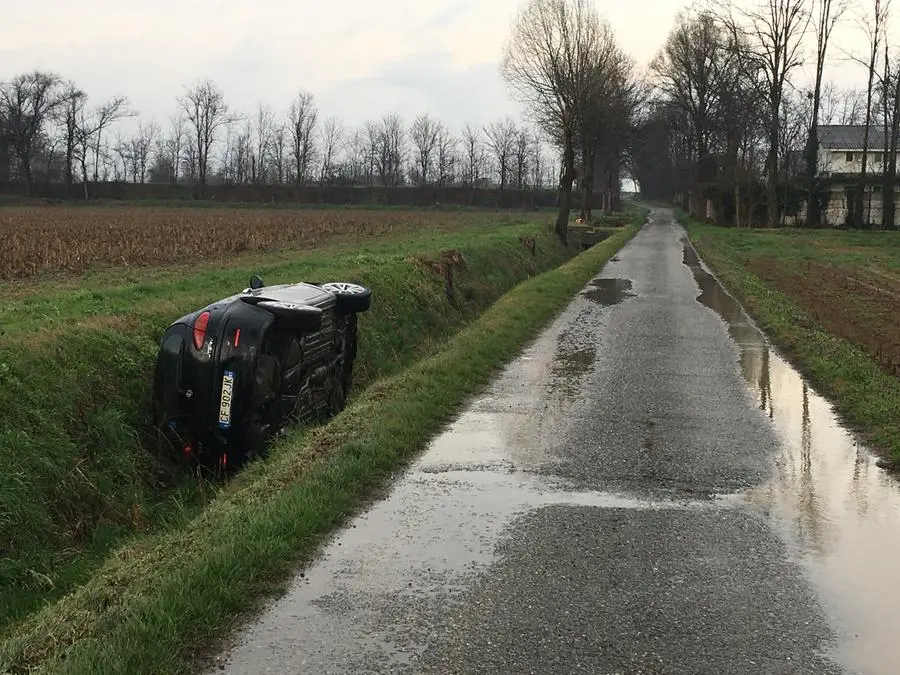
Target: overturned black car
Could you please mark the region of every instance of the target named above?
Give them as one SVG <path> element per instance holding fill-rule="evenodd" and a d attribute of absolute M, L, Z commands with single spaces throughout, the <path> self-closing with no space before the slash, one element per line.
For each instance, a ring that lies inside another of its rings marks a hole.
<path fill-rule="evenodd" d="M 153 418 L 163 444 L 180 458 L 206 465 L 238 466 L 263 454 L 271 438 L 291 422 L 328 418 L 344 408 L 352 379 L 353 363 L 357 353 L 357 314 L 369 310 L 372 291 L 362 286 L 345 282 L 284 284 L 268 287 L 255 274 L 248 289 L 178 319 L 167 328 L 161 339 L 154 377 Z"/>

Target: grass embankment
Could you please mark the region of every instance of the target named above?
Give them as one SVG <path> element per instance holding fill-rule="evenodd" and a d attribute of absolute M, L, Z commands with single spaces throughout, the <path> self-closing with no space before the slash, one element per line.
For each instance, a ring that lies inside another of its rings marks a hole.
<path fill-rule="evenodd" d="M 189 672 L 201 647 L 222 636 L 237 615 L 280 584 L 314 549 L 322 537 L 351 514 L 361 498 L 428 441 L 465 401 L 566 303 L 638 229 L 643 212 L 626 229 L 562 266 L 520 284 L 437 350 L 435 342 L 463 324 L 497 294 L 498 289 L 537 271 L 537 260 L 527 255 L 517 235 L 530 228 L 511 228 L 472 239 L 462 248 L 469 270 L 479 271 L 462 284 L 472 296 L 468 310 L 451 310 L 438 282 L 399 255 L 336 261 L 328 276 L 354 277 L 375 286 L 373 310 L 363 321 L 362 369 L 370 382 L 380 377 L 327 425 L 311 429 L 295 429 L 278 443 L 267 460 L 248 467 L 193 518 L 158 534 L 142 536 L 114 553 L 82 586 L 13 627 L 0 646 L 0 669 L 18 671 L 42 665 L 48 671 L 112 673 Z M 542 229 L 537 245 L 543 268 L 561 260 L 566 254 Z M 403 371 L 401 366 L 426 353 L 431 354 Z M 413 351 L 411 344 L 429 344 Z"/>
<path fill-rule="evenodd" d="M 896 318 L 900 309 L 900 233 L 834 231 L 725 229 L 681 218 L 702 257 L 791 360 L 807 374 L 821 392 L 833 401 L 840 414 L 868 441 L 894 461 L 900 460 L 900 335 L 900 325 Z"/>
<path fill-rule="evenodd" d="M 100 268 L 84 276 L 0 286 L 5 301 L 0 306 L 0 573 L 0 628 L 81 581 L 121 537 L 184 524 L 216 493 L 218 485 L 189 478 L 173 481 L 164 464 L 147 452 L 150 380 L 160 334 L 170 321 L 192 310 L 247 286 L 251 272 L 259 271 L 266 281 L 354 279 L 373 287 L 376 306 L 360 320 L 362 345 L 357 372 L 360 388 L 413 362 L 474 317 L 516 283 L 571 256 L 538 221 L 492 217 L 454 233 L 422 233 L 368 245 L 357 244 L 300 255 L 288 253 L 246 256 L 222 263 L 176 268 Z M 450 248 L 461 248 L 466 267 L 454 270 L 458 307 L 451 306 L 444 294 L 443 278 L 423 264 Z M 536 256 L 532 256 L 519 239 L 522 235 L 537 235 Z"/>

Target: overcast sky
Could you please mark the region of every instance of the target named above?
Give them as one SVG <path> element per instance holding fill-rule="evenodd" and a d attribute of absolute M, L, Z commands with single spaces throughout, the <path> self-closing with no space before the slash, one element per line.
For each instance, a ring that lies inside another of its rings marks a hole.
<path fill-rule="evenodd" d="M 33 68 L 54 70 L 80 84 L 95 102 L 118 93 L 127 95 L 144 120 L 165 123 L 175 107 L 175 97 L 195 79 L 208 76 L 219 84 L 233 108 L 250 114 L 262 100 L 281 113 L 301 87 L 314 93 L 323 115 L 337 114 L 351 125 L 395 111 L 408 120 L 420 112 L 430 112 L 457 128 L 468 120 L 481 125 L 507 113 L 519 115 L 498 73 L 498 61 L 520 0 L 158 0 L 35 0 L 15 3 L 5 0 L 0 23 L 0 80 Z M 597 7 L 611 23 L 623 47 L 644 67 L 664 41 L 684 0 L 598 0 Z M 858 27 L 850 24 L 839 37 L 844 47 L 862 53 L 866 41 Z M 831 74 L 843 84 L 865 79 L 859 67 L 844 66 Z"/>

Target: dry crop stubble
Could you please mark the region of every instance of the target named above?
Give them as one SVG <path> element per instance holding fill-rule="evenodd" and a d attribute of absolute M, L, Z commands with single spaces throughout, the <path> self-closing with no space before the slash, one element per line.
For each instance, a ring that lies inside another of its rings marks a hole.
<path fill-rule="evenodd" d="M 11 280 L 31 277 L 47 272 L 80 272 L 93 265 L 133 265 L 169 263 L 219 257 L 250 251 L 276 250 L 281 248 L 306 249 L 333 243 L 363 240 L 371 237 L 422 231 L 455 231 L 484 221 L 485 214 L 412 211 L 283 209 L 239 209 L 124 206 L 118 207 L 63 207 L 7 207 L 0 210 L 0 279 Z M 497 214 L 498 220 L 511 217 Z"/>

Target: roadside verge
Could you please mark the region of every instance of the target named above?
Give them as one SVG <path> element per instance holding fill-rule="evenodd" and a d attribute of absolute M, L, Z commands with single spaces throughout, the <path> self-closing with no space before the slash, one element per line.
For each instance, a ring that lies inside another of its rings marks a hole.
<path fill-rule="evenodd" d="M 330 423 L 317 429 L 292 433 L 274 448 L 270 460 L 249 468 L 184 528 L 128 546 L 109 559 L 85 585 L 24 621 L 0 646 L 0 671 L 20 672 L 39 667 L 45 672 L 114 673 L 189 673 L 197 658 L 246 612 L 279 587 L 313 554 L 320 540 L 353 513 L 358 504 L 418 450 L 448 421 L 466 400 L 489 382 L 493 375 L 567 303 L 638 230 L 645 214 L 641 211 L 641 220 L 555 269 L 520 283 L 435 353 L 398 374 L 377 381 Z"/>

